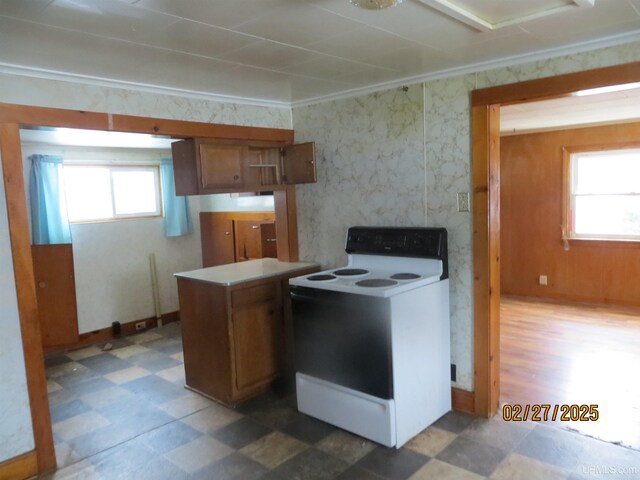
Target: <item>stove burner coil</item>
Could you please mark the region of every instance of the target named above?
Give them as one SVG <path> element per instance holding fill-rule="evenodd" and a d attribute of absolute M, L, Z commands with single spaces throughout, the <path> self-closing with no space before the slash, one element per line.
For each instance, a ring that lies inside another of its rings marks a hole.
<path fill-rule="evenodd" d="M 397 273 L 390 276 L 391 279 L 400 280 L 409 280 L 416 279 L 420 278 L 420 275 L 412 273 Z"/>
<path fill-rule="evenodd" d="M 356 285 L 363 287 L 383 287 L 395 285 L 399 282 L 387 279 L 372 278 L 374 279 L 367 279 L 356 282 Z"/>
<path fill-rule="evenodd" d="M 368 274 L 369 272 L 368 270 L 355 268 L 346 268 L 344 269 L 340 269 L 333 272 L 331 272 L 335 275 L 342 276 L 352 276 Z"/>
<path fill-rule="evenodd" d="M 308 277 L 307 276 L 307 280 L 312 281 L 324 281 L 336 279 L 337 277 L 333 275 L 327 274 L 315 274 L 317 275 L 312 275 Z"/>

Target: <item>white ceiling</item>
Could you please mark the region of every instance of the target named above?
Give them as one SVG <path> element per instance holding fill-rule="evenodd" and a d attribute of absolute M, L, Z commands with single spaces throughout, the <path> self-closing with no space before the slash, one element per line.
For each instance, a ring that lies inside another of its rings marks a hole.
<path fill-rule="evenodd" d="M 635 121 L 640 120 L 640 86 L 636 85 L 635 89 L 581 96 L 576 95 L 553 99 L 500 107 L 500 130 L 503 135 L 508 135 L 528 133 L 574 127 L 581 127 Z"/>
<path fill-rule="evenodd" d="M 177 140 L 166 137 L 154 135 L 119 132 L 62 128 L 51 128 L 42 127 L 34 129 L 20 129 L 21 144 L 37 145 L 83 147 L 113 148 L 170 150 L 172 142 Z"/>
<path fill-rule="evenodd" d="M 640 0 L 595 0 L 560 0 L 405 0 L 401 5 L 380 11 L 366 11 L 352 6 L 348 0 L 0 0 L 0 71 L 91 82 L 106 80 L 138 88 L 171 89 L 181 94 L 218 96 L 284 105 L 299 104 L 331 96 L 442 75 L 452 70 L 485 68 L 506 61 L 513 63 L 533 55 L 545 56 L 640 38 Z"/>

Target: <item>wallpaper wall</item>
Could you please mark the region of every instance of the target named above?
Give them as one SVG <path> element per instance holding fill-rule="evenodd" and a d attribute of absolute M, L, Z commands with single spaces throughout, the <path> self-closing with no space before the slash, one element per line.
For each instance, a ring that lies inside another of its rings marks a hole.
<path fill-rule="evenodd" d="M 34 448 L 34 443 L 25 373 L 23 350 L 21 340 L 20 325 L 7 219 L 4 183 L 0 181 L 0 332 L 0 398 L 0 463 Z M 2 174 L 2 166 L 0 162 L 0 174 Z"/>
<path fill-rule="evenodd" d="M 291 117 L 289 108 L 276 108 L 228 103 L 176 96 L 149 93 L 124 89 L 78 84 L 61 81 L 32 78 L 0 73 L 0 102 L 112 113 L 159 118 L 275 128 L 291 128 Z"/>
<path fill-rule="evenodd" d="M 327 267 L 346 263 L 344 244 L 347 227 L 353 225 L 391 225 L 414 226 L 425 224 L 426 205 L 425 188 L 423 97 L 421 85 L 413 85 L 406 90 L 396 89 L 351 99 L 335 101 L 294 109 L 293 118 L 297 142 L 316 141 L 317 183 L 297 187 L 300 258 L 316 261 Z"/>
<path fill-rule="evenodd" d="M 640 43 L 635 43 L 465 75 L 409 86 L 407 93 L 393 90 L 293 109 L 293 124 L 298 141 L 313 140 L 317 142 L 319 183 L 312 185 L 298 186 L 299 228 L 301 258 L 320 261 L 326 268 L 344 262 L 344 237 L 347 226 L 356 224 L 445 226 L 449 232 L 451 284 L 452 360 L 458 367 L 456 386 L 473 391 L 472 250 L 471 231 L 471 214 L 457 212 L 456 193 L 471 191 L 471 176 L 469 94 L 474 89 L 640 60 Z"/>

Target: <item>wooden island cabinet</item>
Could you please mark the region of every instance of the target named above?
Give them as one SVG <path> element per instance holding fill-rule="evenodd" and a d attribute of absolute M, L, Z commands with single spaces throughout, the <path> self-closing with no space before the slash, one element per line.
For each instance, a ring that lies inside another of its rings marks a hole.
<path fill-rule="evenodd" d="M 286 362 L 287 350 L 287 332 L 290 321 L 288 278 L 319 271 L 318 264 L 299 262 L 283 262 L 270 258 L 265 258 L 176 274 L 178 286 L 186 378 L 187 387 L 206 396 L 228 405 L 233 405 L 266 391 L 281 371 Z"/>

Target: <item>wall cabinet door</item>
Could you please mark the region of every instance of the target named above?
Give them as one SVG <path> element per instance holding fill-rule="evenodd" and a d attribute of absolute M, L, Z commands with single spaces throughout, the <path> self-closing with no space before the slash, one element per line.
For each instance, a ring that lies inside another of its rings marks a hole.
<path fill-rule="evenodd" d="M 248 148 L 242 147 L 225 145 L 205 144 L 199 144 L 200 162 L 201 184 L 203 190 L 235 189 L 243 187 L 243 164 L 245 153 Z"/>
<path fill-rule="evenodd" d="M 203 267 L 208 267 L 227 264 L 235 262 L 234 235 L 234 229 L 233 220 L 228 218 L 222 218 L 216 215 L 212 215 L 208 212 L 200 212 L 200 222 L 202 253 Z"/>
<path fill-rule="evenodd" d="M 279 343 L 282 320 L 281 302 L 279 296 L 279 288 L 277 282 L 249 288 L 240 291 L 248 303 L 233 305 L 232 322 L 235 359 L 236 388 L 240 391 L 271 380 L 277 375 L 279 367 Z"/>
<path fill-rule="evenodd" d="M 307 183 L 315 183 L 317 180 L 316 176 L 315 145 L 313 142 L 287 146 L 282 148 L 282 166 L 284 183 L 289 185 Z"/>

